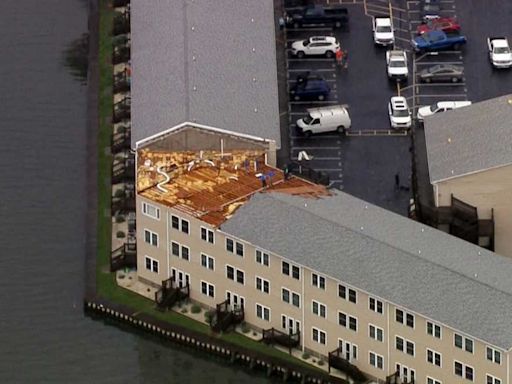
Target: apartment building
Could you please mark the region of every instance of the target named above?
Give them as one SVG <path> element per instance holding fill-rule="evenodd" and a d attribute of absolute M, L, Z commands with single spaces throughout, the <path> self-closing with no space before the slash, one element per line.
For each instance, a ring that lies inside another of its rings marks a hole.
<path fill-rule="evenodd" d="M 275 146 L 272 141 L 190 123 L 186 123 L 137 143 L 137 216 L 138 280 L 157 287 L 171 277 L 180 285 L 189 284 L 191 299 L 211 308 L 227 299 L 234 305 L 243 306 L 247 324 L 259 330 L 274 328 L 301 335 L 299 348 L 324 357 L 338 348 L 345 358 L 366 373 L 381 380 L 398 371 L 404 381 L 431 384 L 472 383 L 511 384 L 510 357 L 512 342 L 512 263 L 507 259 L 444 233 L 377 207 L 342 192 L 331 190 L 285 174 L 271 165 Z"/>
<path fill-rule="evenodd" d="M 488 247 L 498 253 L 512 258 L 512 242 L 509 237 L 512 230 L 512 206 L 510 197 L 512 193 L 512 137 L 510 133 L 510 121 L 512 121 L 512 95 L 510 94 L 477 103 L 467 107 L 432 116 L 425 120 L 425 134 L 429 173 L 433 190 L 435 205 L 439 207 L 452 205 L 452 196 L 473 207 L 479 219 L 478 225 L 473 225 L 475 235 L 494 234 L 487 240 L 488 236 L 480 236 L 480 245 Z M 485 223 L 493 224 L 491 230 L 487 230 Z"/>

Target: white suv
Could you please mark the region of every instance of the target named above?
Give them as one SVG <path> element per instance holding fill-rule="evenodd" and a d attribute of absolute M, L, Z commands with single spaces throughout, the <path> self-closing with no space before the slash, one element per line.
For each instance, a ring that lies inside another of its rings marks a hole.
<path fill-rule="evenodd" d="M 386 52 L 387 73 L 389 79 L 396 79 L 397 81 L 406 80 L 408 76 L 408 69 L 407 56 L 405 51 L 401 50 L 391 50 Z"/>
<path fill-rule="evenodd" d="M 394 34 L 394 30 L 392 24 L 391 18 L 387 17 L 373 17 L 373 28 L 374 42 L 379 45 L 386 46 L 394 44 L 395 39 Z"/>
<path fill-rule="evenodd" d="M 425 117 L 430 116 L 437 113 L 455 109 L 468 106 L 472 104 L 471 101 L 441 101 L 428 106 L 423 106 L 418 109 L 417 118 L 419 121 L 423 121 Z"/>
<path fill-rule="evenodd" d="M 388 104 L 388 110 L 391 126 L 392 128 L 397 129 L 406 129 L 411 127 L 412 123 L 411 113 L 408 106 L 406 98 L 401 96 L 393 96 Z"/>
<path fill-rule="evenodd" d="M 297 57 L 301 58 L 307 55 L 324 55 L 328 57 L 334 57 L 336 50 L 340 48 L 340 44 L 335 37 L 327 36 L 313 36 L 306 40 L 302 40 L 293 42 L 291 49 L 292 54 L 297 56 Z"/>

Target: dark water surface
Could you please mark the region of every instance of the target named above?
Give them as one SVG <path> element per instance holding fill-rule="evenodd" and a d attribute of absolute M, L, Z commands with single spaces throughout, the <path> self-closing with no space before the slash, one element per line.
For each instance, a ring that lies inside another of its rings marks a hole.
<path fill-rule="evenodd" d="M 84 317 L 81 304 L 84 290 L 86 187 L 86 88 L 66 67 L 65 52 L 74 41 L 80 40 L 87 29 L 87 0 L 0 0 L 0 126 L 1 139 L 0 162 L 0 383 L 265 383 L 264 379 L 200 357 L 178 348 L 170 349 L 153 342 Z"/>

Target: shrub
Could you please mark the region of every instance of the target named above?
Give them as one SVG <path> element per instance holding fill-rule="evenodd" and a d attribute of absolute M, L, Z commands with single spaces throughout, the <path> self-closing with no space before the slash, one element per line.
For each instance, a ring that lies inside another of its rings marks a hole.
<path fill-rule="evenodd" d="M 206 311 L 205 314 L 205 321 L 209 324 L 211 324 L 213 317 L 214 313 L 211 311 Z"/>
<path fill-rule="evenodd" d="M 116 215 L 115 219 L 116 223 L 121 223 L 125 222 L 125 217 L 122 215 Z"/>
<path fill-rule="evenodd" d="M 199 305 L 195 304 L 191 306 L 191 313 L 196 314 L 197 314 L 201 312 L 201 307 Z"/>
<path fill-rule="evenodd" d="M 319 366 L 323 366 L 325 364 L 324 360 L 319 360 L 318 363 Z"/>
<path fill-rule="evenodd" d="M 125 238 L 126 235 L 125 234 L 123 231 L 117 231 L 116 236 L 118 238 Z"/>
<path fill-rule="evenodd" d="M 309 353 L 308 352 L 304 352 L 302 355 L 302 358 L 306 360 L 310 358 L 311 357 Z"/>
<path fill-rule="evenodd" d="M 247 333 L 251 330 L 250 329 L 248 325 L 244 322 L 241 325 L 241 329 L 242 333 L 246 334 Z"/>
<path fill-rule="evenodd" d="M 181 313 L 185 314 L 188 313 L 188 309 L 185 307 L 181 309 Z"/>
<path fill-rule="evenodd" d="M 125 196 L 125 193 L 123 189 L 117 189 L 114 194 L 114 197 L 119 198 L 121 198 Z"/>

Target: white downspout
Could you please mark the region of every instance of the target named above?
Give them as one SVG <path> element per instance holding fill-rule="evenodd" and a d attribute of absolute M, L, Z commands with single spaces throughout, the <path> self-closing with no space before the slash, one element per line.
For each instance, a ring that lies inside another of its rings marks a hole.
<path fill-rule="evenodd" d="M 302 333 L 301 331 L 302 350 L 303 354 L 305 351 L 305 328 L 306 330 L 305 321 L 305 298 L 304 294 L 305 274 L 305 269 L 301 267 L 302 271 L 302 290 L 301 294 L 302 300 Z"/>

